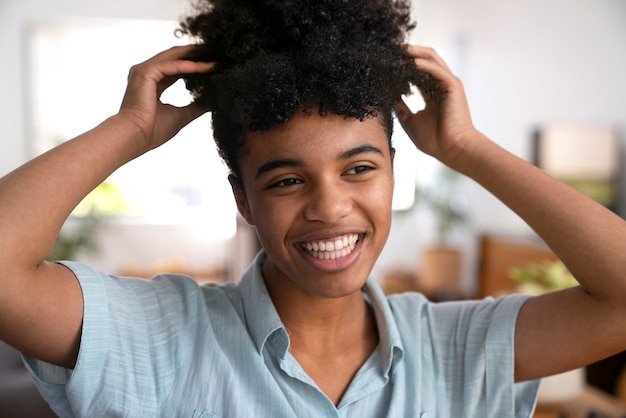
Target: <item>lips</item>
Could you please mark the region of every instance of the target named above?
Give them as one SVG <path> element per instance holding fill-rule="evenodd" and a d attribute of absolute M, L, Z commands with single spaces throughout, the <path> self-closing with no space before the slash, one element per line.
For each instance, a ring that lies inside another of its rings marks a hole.
<path fill-rule="evenodd" d="M 347 234 L 329 239 L 308 241 L 300 243 L 301 248 L 308 254 L 313 257 L 322 260 L 335 260 L 347 256 L 353 251 L 359 238 L 359 234 Z"/>

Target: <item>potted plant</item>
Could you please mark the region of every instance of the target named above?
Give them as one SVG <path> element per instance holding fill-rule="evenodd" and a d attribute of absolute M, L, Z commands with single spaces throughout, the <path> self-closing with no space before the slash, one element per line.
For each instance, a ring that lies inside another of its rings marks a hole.
<path fill-rule="evenodd" d="M 434 185 L 430 187 L 416 187 L 416 205 L 423 203 L 433 216 L 434 224 L 434 243 L 423 250 L 417 282 L 419 289 L 429 296 L 436 298 L 457 296 L 459 292 L 462 260 L 462 251 L 451 243 L 450 238 L 453 231 L 467 223 L 468 216 L 462 205 L 458 204 L 458 186 L 462 177 L 459 173 L 441 164 Z"/>
<path fill-rule="evenodd" d="M 561 261 L 549 261 L 532 263 L 525 266 L 517 267 L 511 269 L 509 276 L 519 284 L 515 289 L 517 293 L 522 293 L 535 295 L 539 295 L 553 291 L 560 290 L 576 286 L 579 284 Z"/>
<path fill-rule="evenodd" d="M 74 210 L 62 228 L 50 253 L 47 258 L 53 261 L 63 260 L 68 261 L 77 261 L 80 256 L 95 253 L 99 250 L 97 240 L 97 236 L 102 226 L 107 222 L 108 218 L 121 212 L 126 207 L 120 188 L 112 183 L 105 181 L 93 190 L 88 196 L 84 198 Z"/>

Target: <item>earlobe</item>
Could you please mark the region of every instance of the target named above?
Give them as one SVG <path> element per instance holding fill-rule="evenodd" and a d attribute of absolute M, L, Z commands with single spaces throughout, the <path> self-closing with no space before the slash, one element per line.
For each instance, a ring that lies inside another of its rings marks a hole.
<path fill-rule="evenodd" d="M 230 184 L 235 198 L 238 210 L 241 215 L 249 225 L 254 226 L 255 224 L 251 214 L 243 186 L 241 180 L 231 174 L 228 178 Z"/>

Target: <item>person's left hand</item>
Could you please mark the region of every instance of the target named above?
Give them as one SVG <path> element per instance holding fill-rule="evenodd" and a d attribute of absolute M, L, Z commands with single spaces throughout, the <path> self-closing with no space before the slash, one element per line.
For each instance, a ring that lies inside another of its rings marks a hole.
<path fill-rule="evenodd" d="M 406 48 L 407 55 L 413 58 L 418 69 L 428 74 L 436 80 L 445 94 L 441 95 L 431 95 L 426 91 L 421 91 L 426 105 L 424 109 L 414 114 L 402 99 L 397 103 L 395 110 L 401 125 L 418 148 L 427 154 L 431 155 L 448 164 L 456 159 L 459 154 L 471 139 L 476 131 L 472 123 L 463 86 L 461 82 L 450 70 L 445 62 L 433 49 L 409 44 Z"/>

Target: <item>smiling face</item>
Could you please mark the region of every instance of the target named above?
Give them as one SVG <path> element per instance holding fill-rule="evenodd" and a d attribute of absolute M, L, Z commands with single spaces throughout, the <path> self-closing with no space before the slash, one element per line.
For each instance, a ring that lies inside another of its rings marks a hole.
<path fill-rule="evenodd" d="M 270 288 L 292 290 L 323 298 L 335 298 L 349 295 L 359 291 L 370 272 L 386 241 L 390 230 L 393 183 L 392 157 L 386 132 L 378 119 L 359 120 L 331 114 L 321 117 L 314 111 L 310 116 L 300 112 L 286 125 L 263 132 L 252 132 L 247 135 L 241 159 L 241 181 L 231 179 L 240 212 L 248 222 L 256 227 L 259 240 L 269 256 L 263 269 L 264 279 Z"/>

